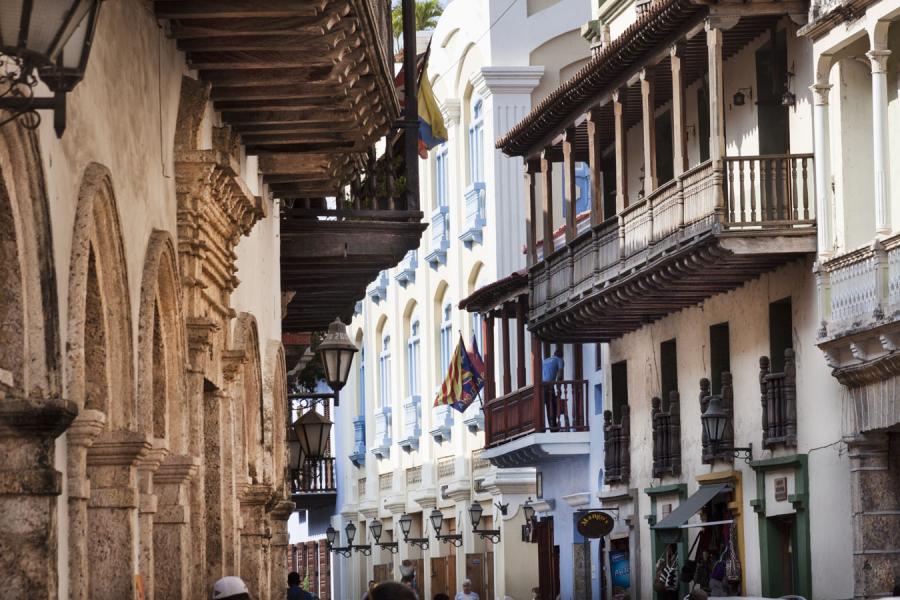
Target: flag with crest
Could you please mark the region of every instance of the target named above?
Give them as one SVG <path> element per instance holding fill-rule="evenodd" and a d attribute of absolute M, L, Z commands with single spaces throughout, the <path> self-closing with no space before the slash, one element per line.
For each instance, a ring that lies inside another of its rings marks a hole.
<path fill-rule="evenodd" d="M 462 413 L 474 401 L 484 384 L 483 363 L 478 353 L 477 346 L 473 347 L 474 354 L 470 354 L 466 349 L 461 334 L 458 344 L 450 360 L 446 377 L 434 402 L 434 406 L 449 405 Z"/>

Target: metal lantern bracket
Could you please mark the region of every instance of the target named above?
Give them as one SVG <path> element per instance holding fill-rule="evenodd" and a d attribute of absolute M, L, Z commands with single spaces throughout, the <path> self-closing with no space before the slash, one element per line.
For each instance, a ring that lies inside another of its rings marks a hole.
<path fill-rule="evenodd" d="M 442 542 L 451 544 L 455 547 L 460 547 L 463 545 L 462 534 L 444 534 L 442 535 L 436 535 L 436 539 Z"/>
<path fill-rule="evenodd" d="M 370 544 L 360 545 L 354 545 L 352 544 L 349 546 L 351 550 L 355 550 L 365 556 L 371 556 L 372 548 Z"/>

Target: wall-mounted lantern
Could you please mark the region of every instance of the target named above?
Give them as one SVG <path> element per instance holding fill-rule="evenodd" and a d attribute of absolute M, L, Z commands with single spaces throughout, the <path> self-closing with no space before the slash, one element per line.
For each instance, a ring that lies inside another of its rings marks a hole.
<path fill-rule="evenodd" d="M 441 534 L 442 525 L 444 518 L 443 514 L 439 509 L 435 508 L 431 512 L 429 516 L 436 538 L 442 542 L 451 544 L 455 547 L 461 547 L 463 543 L 462 534 Z"/>
<path fill-rule="evenodd" d="M 499 543 L 501 538 L 500 534 L 500 530 L 479 530 L 478 527 L 482 517 L 483 509 L 478 502 L 473 501 L 468 510 L 474 533 L 478 534 L 483 539 L 488 539 L 493 543 Z"/>

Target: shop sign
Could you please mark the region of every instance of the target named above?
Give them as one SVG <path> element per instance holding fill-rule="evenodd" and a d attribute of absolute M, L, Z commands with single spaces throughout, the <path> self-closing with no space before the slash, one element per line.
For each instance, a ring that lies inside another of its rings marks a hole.
<path fill-rule="evenodd" d="M 630 589 L 630 566 L 628 552 L 624 551 L 610 551 L 609 555 L 611 575 L 611 580 L 614 590 L 624 591 Z"/>
<path fill-rule="evenodd" d="M 609 514 L 599 511 L 591 511 L 579 516 L 577 523 L 577 529 L 580 534 L 587 538 L 600 538 L 605 536 L 611 532 L 614 526 L 614 520 Z"/>
<path fill-rule="evenodd" d="M 774 479 L 774 486 L 775 500 L 779 502 L 786 501 L 788 497 L 787 488 L 787 477 L 779 477 Z"/>

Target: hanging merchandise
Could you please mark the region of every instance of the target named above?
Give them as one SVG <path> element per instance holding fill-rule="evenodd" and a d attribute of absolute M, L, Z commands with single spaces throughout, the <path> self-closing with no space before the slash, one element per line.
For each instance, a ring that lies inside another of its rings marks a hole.
<path fill-rule="evenodd" d="M 702 530 L 697 535 L 688 553 L 684 564 L 681 569 L 681 581 L 688 584 L 694 580 L 697 567 L 697 547 L 702 534 Z"/>
<path fill-rule="evenodd" d="M 736 538 L 736 530 L 733 526 L 729 537 L 726 561 L 725 562 L 725 578 L 728 583 L 733 584 L 739 583 L 742 577 L 741 570 L 741 565 L 737 554 L 735 538 Z"/>
<path fill-rule="evenodd" d="M 666 547 L 664 555 L 659 558 L 656 565 L 656 571 L 654 581 L 654 590 L 658 593 L 669 591 L 677 591 L 678 587 L 678 570 L 677 559 L 671 545 Z"/>

